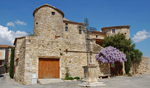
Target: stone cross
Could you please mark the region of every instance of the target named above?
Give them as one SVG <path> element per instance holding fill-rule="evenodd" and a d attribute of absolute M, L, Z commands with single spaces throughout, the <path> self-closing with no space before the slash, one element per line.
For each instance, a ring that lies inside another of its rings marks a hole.
<path fill-rule="evenodd" d="M 84 22 L 81 28 L 78 29 L 81 30 L 85 33 L 86 45 L 87 61 L 87 65 L 89 65 L 89 63 L 92 63 L 91 56 L 92 52 L 91 54 L 90 40 L 90 33 L 91 35 L 92 31 L 96 31 L 96 28 L 92 27 L 89 27 L 89 23 L 87 18 L 85 18 Z"/>

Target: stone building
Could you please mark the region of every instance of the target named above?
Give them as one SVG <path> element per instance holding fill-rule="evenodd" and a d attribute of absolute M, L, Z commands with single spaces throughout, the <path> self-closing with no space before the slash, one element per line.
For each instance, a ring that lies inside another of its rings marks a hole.
<path fill-rule="evenodd" d="M 14 79 L 18 82 L 24 84 L 31 84 L 32 80 L 32 75 L 36 76 L 37 79 L 52 78 L 64 78 L 66 73 L 67 69 L 68 68 L 70 76 L 74 77 L 77 76 L 82 78 L 84 77 L 83 70 L 82 66 L 83 66 L 87 65 L 86 50 L 86 46 L 85 35 L 82 30 L 78 29 L 82 26 L 82 23 L 70 21 L 68 19 L 64 18 L 64 13 L 60 10 L 50 5 L 46 4 L 35 9 L 33 13 L 34 19 L 34 33 L 33 35 L 16 38 L 15 39 L 14 43 L 15 47 L 15 70 Z M 92 56 L 91 54 L 92 59 L 92 63 L 94 63 L 98 65 L 97 72 L 98 75 L 106 74 L 110 73 L 110 64 L 100 64 L 96 61 L 95 56 L 100 50 L 102 48 L 101 46 L 103 42 L 104 37 L 109 35 L 113 35 L 120 32 L 125 34 L 126 38 L 130 38 L 130 34 L 129 30 L 130 26 L 126 25 L 127 26 L 124 26 L 103 27 L 101 31 L 93 31 L 90 35 L 90 40 L 91 48 Z"/>
<path fill-rule="evenodd" d="M 0 45 L 0 74 L 7 72 L 9 72 L 7 70 L 9 69 L 5 69 L 4 66 L 4 65 L 8 65 L 6 66 L 9 67 L 10 58 L 11 52 L 11 50 L 13 46 L 9 45 Z"/>

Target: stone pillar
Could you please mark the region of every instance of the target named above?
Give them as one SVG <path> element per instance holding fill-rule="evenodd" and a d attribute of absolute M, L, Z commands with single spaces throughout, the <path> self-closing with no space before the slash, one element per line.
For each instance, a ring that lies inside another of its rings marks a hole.
<path fill-rule="evenodd" d="M 123 74 L 124 76 L 125 73 L 125 68 L 124 63 L 126 62 L 122 62 L 123 68 L 122 66 Z"/>
<path fill-rule="evenodd" d="M 94 64 L 90 64 L 87 66 L 83 66 L 84 70 L 84 81 L 91 82 L 98 82 L 97 79 L 96 67 L 98 67 Z"/>

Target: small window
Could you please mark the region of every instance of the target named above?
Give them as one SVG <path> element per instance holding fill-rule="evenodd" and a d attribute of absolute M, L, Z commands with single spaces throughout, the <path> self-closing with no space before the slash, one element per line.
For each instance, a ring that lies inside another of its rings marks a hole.
<path fill-rule="evenodd" d="M 55 12 L 52 12 L 52 15 L 55 15 Z"/>
<path fill-rule="evenodd" d="M 96 39 L 98 36 L 99 35 L 96 35 Z"/>
<path fill-rule="evenodd" d="M 80 28 L 79 30 L 79 34 L 82 34 L 82 30 Z"/>
<path fill-rule="evenodd" d="M 127 34 L 125 33 L 124 33 L 125 35 Z"/>
<path fill-rule="evenodd" d="M 38 22 L 35 23 L 38 24 Z"/>
<path fill-rule="evenodd" d="M 65 27 L 65 31 L 68 31 L 68 27 Z"/>
<path fill-rule="evenodd" d="M 112 33 L 115 33 L 115 29 L 112 29 Z"/>
<path fill-rule="evenodd" d="M 68 23 L 65 23 L 65 26 L 68 26 Z"/>

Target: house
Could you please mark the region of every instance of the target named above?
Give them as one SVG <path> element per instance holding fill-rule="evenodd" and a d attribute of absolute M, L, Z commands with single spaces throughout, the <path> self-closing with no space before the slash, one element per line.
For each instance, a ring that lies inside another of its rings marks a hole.
<path fill-rule="evenodd" d="M 4 71 L 4 65 L 8 65 L 9 66 L 10 59 L 11 51 L 11 50 L 13 46 L 9 45 L 0 45 L 0 73 L 2 73 L 9 72 L 5 69 Z"/>
<path fill-rule="evenodd" d="M 64 78 L 67 70 L 68 68 L 70 76 L 74 77 L 77 76 L 82 78 L 84 77 L 83 70 L 82 66 L 83 66 L 87 65 L 86 46 L 85 35 L 83 31 L 79 29 L 82 25 L 84 23 L 74 22 L 69 20 L 65 18 L 64 17 L 64 13 L 60 10 L 51 5 L 45 4 L 35 9 L 33 13 L 34 19 L 34 33 L 33 35 L 16 38 L 15 39 L 14 43 L 15 47 L 15 59 L 14 63 L 15 67 L 14 79 L 18 82 L 24 84 L 31 84 L 32 80 L 32 76 L 34 75 L 34 77 L 38 79 L 57 78 Z M 90 34 L 90 38 L 92 63 L 94 63 L 98 66 L 97 70 L 97 74 L 101 74 L 110 73 L 110 64 L 100 64 L 96 61 L 95 56 L 100 50 L 102 48 L 101 46 L 103 42 L 103 40 L 106 36 L 113 35 L 120 32 L 125 34 L 126 38 L 130 38 L 130 33 L 129 29 L 130 27 L 129 25 L 125 25 L 123 26 L 104 27 L 103 26 L 102 31 L 94 31 Z M 122 72 L 123 68 L 121 68 Z"/>

